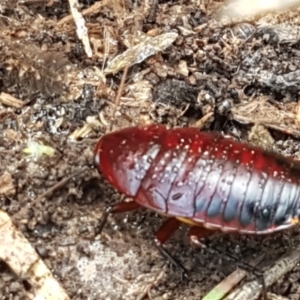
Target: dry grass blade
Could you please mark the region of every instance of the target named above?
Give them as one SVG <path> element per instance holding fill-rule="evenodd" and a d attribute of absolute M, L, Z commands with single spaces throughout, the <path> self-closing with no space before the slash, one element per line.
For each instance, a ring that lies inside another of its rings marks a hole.
<path fill-rule="evenodd" d="M 246 271 L 239 269 L 237 269 L 216 286 L 207 294 L 203 298 L 202 300 L 216 300 L 223 299 L 225 295 L 245 277 L 246 277 L 247 273 Z"/>
<path fill-rule="evenodd" d="M 296 247 L 289 255 L 283 258 L 276 262 L 274 266 L 269 270 L 265 276 L 265 281 L 267 288 L 273 284 L 280 278 L 284 275 L 292 270 L 300 261 L 300 246 Z M 229 300 L 242 300 L 246 299 L 251 300 L 258 299 L 262 291 L 262 287 L 260 283 L 256 280 L 251 282 L 250 282 L 232 292 L 229 296 L 224 299 Z"/>

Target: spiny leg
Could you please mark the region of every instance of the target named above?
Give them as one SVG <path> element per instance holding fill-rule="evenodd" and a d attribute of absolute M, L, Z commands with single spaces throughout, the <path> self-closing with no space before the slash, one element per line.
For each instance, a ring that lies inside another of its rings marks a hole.
<path fill-rule="evenodd" d="M 200 241 L 203 238 L 208 236 L 212 234 L 210 230 L 203 228 L 204 227 L 192 226 L 189 232 L 189 237 L 192 243 L 193 244 L 199 247 L 207 249 L 210 252 L 214 254 L 216 253 L 222 258 L 228 259 L 233 261 L 242 269 L 243 269 L 248 272 L 251 272 L 257 276 L 261 278 L 262 284 L 262 291 L 264 300 L 268 300 L 266 290 L 266 286 L 264 278 L 264 273 L 257 269 L 258 268 L 253 267 L 246 263 L 242 262 L 240 262 L 237 258 L 218 249 L 214 247 L 205 245 L 206 244 Z"/>
<path fill-rule="evenodd" d="M 111 206 L 108 206 L 101 217 L 97 230 L 97 234 L 100 234 L 102 231 L 107 221 L 108 216 L 111 214 L 126 212 L 138 209 L 141 206 L 134 201 L 129 201 L 131 202 L 121 202 Z"/>
<path fill-rule="evenodd" d="M 179 228 L 182 222 L 175 218 L 168 218 L 162 225 L 156 233 L 155 243 L 163 257 L 171 263 L 180 273 L 182 278 L 187 275 L 185 268 L 165 249 L 163 245 Z"/>

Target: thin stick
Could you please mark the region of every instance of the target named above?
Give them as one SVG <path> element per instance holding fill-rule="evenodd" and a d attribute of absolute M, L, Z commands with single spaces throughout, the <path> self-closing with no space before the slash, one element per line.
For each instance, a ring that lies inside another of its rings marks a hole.
<path fill-rule="evenodd" d="M 113 112 L 113 119 L 111 123 L 109 128 L 109 132 L 111 132 L 114 124 L 115 116 L 117 109 L 119 106 L 121 101 L 121 97 L 124 87 L 125 81 L 127 77 L 128 69 L 129 69 L 128 65 L 127 65 L 124 70 L 121 81 L 116 98 L 115 105 L 116 105 Z"/>
<path fill-rule="evenodd" d="M 70 179 L 82 173 L 88 169 L 86 168 L 84 168 L 79 171 L 74 173 L 67 177 L 63 179 L 59 182 L 55 184 L 55 185 L 51 187 L 38 197 L 37 197 L 35 201 L 37 202 L 41 202 L 42 199 L 47 197 L 51 195 L 54 191 L 60 188 L 66 184 Z"/>

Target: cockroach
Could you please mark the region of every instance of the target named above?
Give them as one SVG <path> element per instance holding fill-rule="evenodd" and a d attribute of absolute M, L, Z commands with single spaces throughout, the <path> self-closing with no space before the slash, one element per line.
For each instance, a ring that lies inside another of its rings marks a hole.
<path fill-rule="evenodd" d="M 99 170 L 110 183 L 122 193 L 134 200 L 130 202 L 122 202 L 108 208 L 104 214 L 100 223 L 100 232 L 104 227 L 108 214 L 133 210 L 142 206 L 170 217 L 157 232 L 155 241 L 164 256 L 168 257 L 175 266 L 182 268 L 178 264 L 162 246 L 165 242 L 179 227 L 182 222 L 191 225 L 189 236 L 194 243 L 200 244 L 200 238 L 207 236 L 213 231 L 218 230 L 229 233 L 252 234 L 266 234 L 286 229 L 299 223 L 300 207 L 300 164 L 281 155 L 226 138 L 215 133 L 201 132 L 196 128 L 181 128 L 169 129 L 160 125 L 130 127 L 104 135 L 97 144 L 95 151 L 95 164 Z"/>

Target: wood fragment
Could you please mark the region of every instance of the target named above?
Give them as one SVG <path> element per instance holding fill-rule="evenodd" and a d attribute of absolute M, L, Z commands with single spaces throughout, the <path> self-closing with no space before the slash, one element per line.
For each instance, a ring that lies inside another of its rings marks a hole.
<path fill-rule="evenodd" d="M 130 97 L 131 96 L 131 94 L 135 101 L 136 102 L 140 103 L 144 101 L 148 101 L 152 100 L 152 93 L 153 85 L 147 80 L 141 80 L 137 82 L 129 85 L 126 87 L 126 91 L 130 93 Z M 121 99 L 122 101 L 122 96 Z"/>
<path fill-rule="evenodd" d="M 85 20 L 82 15 L 79 11 L 78 8 L 79 8 L 79 4 L 77 0 L 69 0 L 70 10 L 77 28 L 76 32 L 78 37 L 82 42 L 84 46 L 85 52 L 86 53 L 88 57 L 92 57 L 92 51 L 89 40 L 87 27 L 85 25 Z"/>
<path fill-rule="evenodd" d="M 205 124 L 213 119 L 214 113 L 212 112 L 210 112 L 208 113 L 201 118 L 200 120 L 196 121 L 193 125 L 193 127 L 195 127 L 199 128 L 199 130 L 203 128 Z"/>
<path fill-rule="evenodd" d="M 86 123 L 82 126 L 84 127 L 77 128 L 74 132 L 70 134 L 68 138 L 71 140 L 78 140 L 86 137 L 91 133 L 93 132 L 93 125 L 88 123 Z"/>
<path fill-rule="evenodd" d="M 95 4 L 86 9 L 82 11 L 82 16 L 86 17 L 87 16 L 94 14 L 96 14 L 101 8 L 107 4 L 107 1 L 103 0 L 103 1 L 96 2 Z M 57 21 L 57 26 L 61 26 L 74 20 L 72 15 L 69 15 L 65 17 L 58 22 Z"/>
<path fill-rule="evenodd" d="M 0 210 L 0 234 L 1 238 L 0 245 L 0 259 L 6 263 L 16 275 L 29 281 L 31 288 L 27 293 L 27 299 L 54 300 L 67 300 L 70 298 L 59 284 L 42 260 L 40 259 L 35 250 L 24 236 L 13 224 L 10 218 L 6 212 Z"/>
<path fill-rule="evenodd" d="M 186 76 L 187 77 L 189 73 L 188 66 L 186 62 L 187 61 L 181 60 L 178 65 L 178 73 L 184 75 L 182 76 Z"/>
<path fill-rule="evenodd" d="M 8 107 L 20 108 L 24 107 L 25 104 L 24 101 L 21 100 L 16 98 L 9 94 L 2 92 L 1 91 L 0 97 L 0 101 L 5 105 L 10 106 Z"/>
<path fill-rule="evenodd" d="M 267 296 L 268 296 L 268 300 L 289 300 L 288 298 L 278 295 L 272 293 L 268 293 Z"/>
<path fill-rule="evenodd" d="M 11 196 L 15 195 L 16 191 L 13 180 L 12 176 L 9 172 L 5 171 L 0 177 L 0 194 L 3 194 L 7 196 Z"/>
<path fill-rule="evenodd" d="M 274 138 L 272 136 L 266 127 L 261 124 L 257 123 L 255 123 L 251 128 L 249 133 L 248 136 L 248 141 L 254 146 L 260 147 L 264 149 L 269 151 L 273 150 L 273 149 L 275 142 Z"/>
<path fill-rule="evenodd" d="M 104 71 L 105 74 L 115 74 L 127 66 L 132 66 L 136 64 L 140 63 L 149 57 L 159 52 L 164 50 L 170 46 L 174 42 L 179 35 L 175 32 L 168 32 L 155 37 L 145 37 L 141 42 L 136 45 L 131 47 L 127 50 L 116 57 L 109 63 L 107 67 Z"/>
<path fill-rule="evenodd" d="M 298 101 L 296 108 L 296 116 L 295 121 L 299 128 L 300 126 L 300 101 Z"/>

